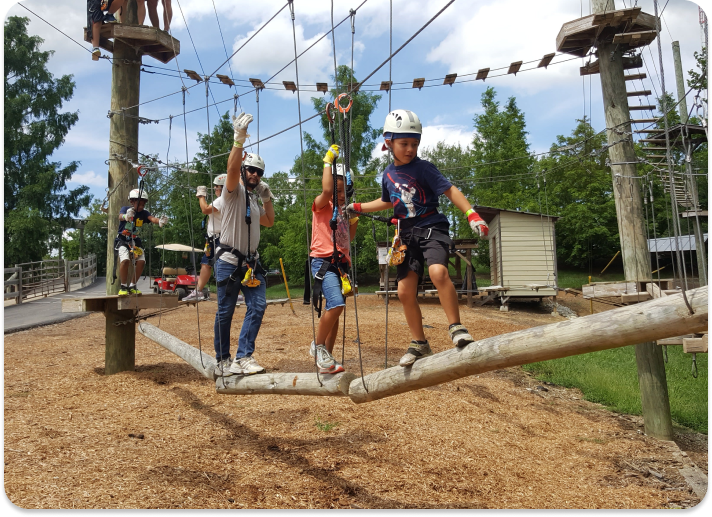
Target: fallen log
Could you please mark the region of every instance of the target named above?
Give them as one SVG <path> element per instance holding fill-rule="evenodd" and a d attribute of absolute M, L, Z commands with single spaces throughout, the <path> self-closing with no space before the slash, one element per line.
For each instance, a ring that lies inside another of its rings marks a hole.
<path fill-rule="evenodd" d="M 306 395 L 313 396 L 348 396 L 350 383 L 357 378 L 353 373 L 345 372 L 333 375 L 319 374 L 320 383 L 315 372 L 309 373 L 275 373 L 257 374 L 246 376 L 233 376 L 222 378 L 216 380 L 216 391 L 220 394 L 245 395 L 262 394 Z"/>
<path fill-rule="evenodd" d="M 417 361 L 410 368 L 393 367 L 353 380 L 349 388 L 349 397 L 356 403 L 367 402 L 493 370 L 625 346 L 708 330 L 708 286 L 686 292 L 695 314 L 690 314 L 681 294 L 673 295 L 584 317 L 488 338 L 472 343 L 461 350 L 451 349 Z"/>
<path fill-rule="evenodd" d="M 210 356 L 170 334 L 146 322 L 139 322 L 137 326 L 139 332 L 151 340 L 162 346 L 184 360 L 201 374 L 208 379 L 213 380 L 217 377 L 214 372 L 216 365 L 216 360 Z"/>

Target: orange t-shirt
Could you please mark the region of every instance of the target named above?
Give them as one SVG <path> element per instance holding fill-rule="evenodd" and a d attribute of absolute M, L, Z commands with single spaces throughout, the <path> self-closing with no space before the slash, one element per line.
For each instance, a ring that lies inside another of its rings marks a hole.
<path fill-rule="evenodd" d="M 312 207 L 312 226 L 311 257 L 324 258 L 331 257 L 333 253 L 333 241 L 330 223 L 333 213 L 333 201 L 328 201 L 330 202 L 322 208 L 318 210 L 313 202 Z M 350 234 L 348 220 L 343 217 L 340 210 L 337 216 L 337 227 L 336 236 L 337 248 L 346 258 L 350 264 L 349 246 L 350 240 Z"/>

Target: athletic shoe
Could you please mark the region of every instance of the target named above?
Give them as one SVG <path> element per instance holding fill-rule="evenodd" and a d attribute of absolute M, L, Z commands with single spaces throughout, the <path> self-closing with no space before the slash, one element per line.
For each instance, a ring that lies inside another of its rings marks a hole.
<path fill-rule="evenodd" d="M 465 327 L 461 324 L 457 323 L 449 326 L 448 332 L 453 344 L 455 344 L 457 348 L 462 348 L 470 343 L 474 342 L 474 340 Z"/>
<path fill-rule="evenodd" d="M 91 54 L 92 55 L 92 59 L 96 61 L 97 59 L 98 61 L 101 56 L 101 49 L 97 47 L 94 47 Z"/>
<path fill-rule="evenodd" d="M 129 292 L 128 288 L 124 286 L 121 286 L 119 291 L 118 292 L 118 296 L 129 296 L 130 293 Z"/>
<path fill-rule="evenodd" d="M 230 369 L 231 363 L 231 359 L 229 356 L 219 361 L 218 360 L 215 370 L 215 375 L 222 377 L 227 377 L 233 375 Z"/>
<path fill-rule="evenodd" d="M 202 292 L 198 292 L 197 290 L 193 290 L 193 291 L 182 299 L 182 301 L 200 301 L 204 299 Z"/>
<path fill-rule="evenodd" d="M 266 370 L 257 363 L 255 359 L 250 356 L 248 357 L 244 357 L 239 359 L 235 359 L 230 367 L 230 372 L 240 375 L 250 375 L 254 374 L 265 373 Z"/>
<path fill-rule="evenodd" d="M 129 287 L 129 293 L 133 295 L 142 295 L 142 292 L 138 289 L 136 285 L 134 285 Z"/>
<path fill-rule="evenodd" d="M 416 360 L 433 354 L 433 353 L 427 341 L 423 344 L 413 340 L 410 345 L 405 355 L 400 359 L 399 366 L 406 367 L 412 365 Z"/>
<path fill-rule="evenodd" d="M 317 366 L 319 370 L 319 373 L 326 374 L 332 374 L 339 373 L 344 371 L 344 367 L 329 353 L 324 345 L 319 345 L 315 347 L 315 352 L 317 356 Z"/>
<path fill-rule="evenodd" d="M 103 22 L 106 23 L 118 23 L 118 22 L 113 14 L 108 13 L 104 15 Z"/>

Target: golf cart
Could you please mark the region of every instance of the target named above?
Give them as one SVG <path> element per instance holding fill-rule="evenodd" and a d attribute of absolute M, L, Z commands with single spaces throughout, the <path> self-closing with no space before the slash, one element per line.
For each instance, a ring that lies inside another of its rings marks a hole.
<path fill-rule="evenodd" d="M 153 290 L 156 294 L 163 293 L 176 294 L 180 301 L 190 292 L 196 288 L 198 277 L 193 270 L 192 261 L 185 267 L 167 267 L 163 264 L 161 277 L 154 277 L 152 282 Z M 184 262 L 188 257 L 188 253 L 203 253 L 204 250 L 180 244 L 155 245 L 155 248 L 173 252 L 181 252 Z M 207 299 L 209 296 L 209 290 L 206 286 L 202 292 Z M 195 263 L 197 267 L 201 261 L 196 257 Z M 189 270 L 194 273 L 189 275 Z"/>

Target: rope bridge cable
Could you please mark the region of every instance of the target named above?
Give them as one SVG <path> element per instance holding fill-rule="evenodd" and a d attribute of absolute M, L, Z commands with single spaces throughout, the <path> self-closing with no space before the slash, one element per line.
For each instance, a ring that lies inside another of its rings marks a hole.
<path fill-rule="evenodd" d="M 299 91 L 297 91 L 297 101 L 299 122 L 300 150 L 301 148 L 300 160 L 302 172 L 302 176 L 306 176 L 304 161 L 304 148 L 302 127 L 301 104 Z M 315 347 L 314 352 L 314 363 L 317 379 L 320 385 L 323 386 L 320 376 L 317 364 L 316 335 L 316 325 L 314 315 L 314 308 L 312 303 L 310 303 L 313 341 Z M 295 70 L 298 82 L 298 68 L 295 19 L 294 12 L 293 1 L 289 0 L 288 4 L 290 9 L 293 31 L 293 39 L 295 59 L 294 58 Z M 310 243 L 308 223 L 306 181 L 304 181 L 304 199 L 305 221 L 305 235 L 308 251 L 310 247 Z M 309 273 L 309 278 L 312 293 L 314 289 L 314 282 L 310 271 L 311 262 L 307 257 L 307 269 L 306 273 Z"/>

